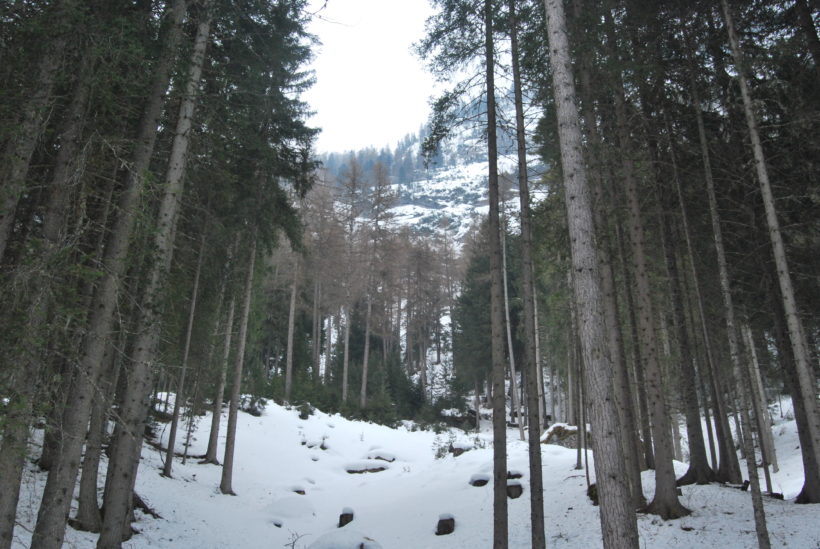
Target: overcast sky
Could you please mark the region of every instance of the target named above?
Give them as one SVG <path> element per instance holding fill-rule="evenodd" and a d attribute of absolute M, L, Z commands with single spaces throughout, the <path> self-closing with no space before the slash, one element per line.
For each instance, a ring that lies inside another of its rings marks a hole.
<path fill-rule="evenodd" d="M 392 146 L 407 133 L 415 133 L 427 119 L 429 98 L 433 93 L 433 79 L 411 51 L 411 44 L 423 37 L 425 20 L 433 12 L 427 0 L 328 0 L 326 9 L 311 23 L 309 30 L 321 39 L 322 45 L 316 49 L 316 58 L 312 66 L 316 72 L 316 85 L 302 97 L 316 113 L 310 121 L 311 126 L 323 128 L 316 145 L 317 152 L 340 152 L 368 147 Z M 311 0 L 312 12 L 322 6 L 326 0 Z"/>

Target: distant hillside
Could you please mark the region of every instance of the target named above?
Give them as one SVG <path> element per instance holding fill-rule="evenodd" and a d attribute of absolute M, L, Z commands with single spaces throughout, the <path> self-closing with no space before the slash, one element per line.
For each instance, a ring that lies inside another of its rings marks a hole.
<path fill-rule="evenodd" d="M 397 200 L 392 210 L 395 223 L 414 227 L 420 233 L 432 233 L 446 228 L 460 240 L 474 221 L 488 213 L 487 184 L 488 167 L 485 139 L 479 130 L 465 130 L 443 143 L 430 163 L 426 165 L 421 153 L 421 145 L 428 133 L 425 127 L 416 134 L 406 136 L 392 150 L 388 147 L 326 154 L 321 159 L 330 181 L 338 185 L 354 157 L 361 168 L 366 184 L 372 184 L 372 169 L 379 161 L 387 170 Z M 502 198 L 509 202 L 508 207 L 517 212 L 517 161 L 512 153 L 499 158 L 499 169 L 501 176 Z M 535 158 L 530 158 L 530 179 L 536 180 L 542 168 Z M 502 139 L 503 151 L 513 151 L 512 141 Z"/>

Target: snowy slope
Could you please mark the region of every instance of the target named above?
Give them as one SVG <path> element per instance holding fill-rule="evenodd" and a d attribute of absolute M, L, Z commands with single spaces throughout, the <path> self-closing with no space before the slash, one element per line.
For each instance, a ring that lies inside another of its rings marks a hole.
<path fill-rule="evenodd" d="M 123 546 L 130 548 L 307 548 L 324 535 L 336 540 L 315 547 L 344 548 L 336 528 L 340 513 L 347 507 L 355 513 L 354 521 L 343 529 L 347 538 L 360 540 L 363 534 L 386 549 L 475 548 L 491 547 L 492 483 L 482 487 L 469 486 L 472 475 L 493 471 L 489 424 L 480 436 L 456 431 L 440 434 L 355 422 L 317 412 L 306 420 L 299 419 L 297 409 L 290 410 L 271 404 L 261 418 L 240 413 L 234 486 L 238 497 L 219 494 L 220 467 L 189 462 L 184 466 L 175 462 L 173 480 L 159 476 L 162 461 L 158 451 L 146 444 L 136 490 L 164 518 L 155 520 L 138 512 L 137 535 Z M 694 514 L 681 520 L 665 522 L 653 516 L 639 516 L 641 548 L 739 548 L 756 546 L 749 494 L 732 488 L 711 485 L 684 487 L 682 501 Z M 547 541 L 549 547 L 578 548 L 600 547 L 599 511 L 586 499 L 584 472 L 574 470 L 575 451 L 552 445 L 542 445 Z M 820 526 L 816 507 L 765 498 L 773 547 L 820 548 Z M 509 469 L 523 472 L 524 496 L 510 501 L 510 548 L 529 548 L 528 466 L 526 444 L 517 439 L 517 431 L 509 431 Z M 775 437 L 782 466 L 774 481 L 792 499 L 800 488 L 800 459 L 793 420 L 778 420 Z M 15 548 L 27 547 L 45 475 L 31 468 L 26 472 Z M 96 536 L 69 530 L 66 547 L 93 548 Z M 437 520 L 441 514 L 451 514 L 457 521 L 454 534 L 434 536 Z M 193 454 L 204 454 L 209 417 L 199 423 Z M 450 454 L 436 460 L 437 450 L 451 445 L 477 447 L 455 458 Z M 652 474 L 644 473 L 645 495 L 652 495 Z M 385 471 L 355 474 L 346 471 L 385 467 Z M 685 464 L 678 463 L 678 474 L 685 472 Z"/>

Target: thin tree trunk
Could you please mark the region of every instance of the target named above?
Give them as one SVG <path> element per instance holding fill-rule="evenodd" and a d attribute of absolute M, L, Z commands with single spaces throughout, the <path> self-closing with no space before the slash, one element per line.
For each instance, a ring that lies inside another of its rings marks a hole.
<path fill-rule="evenodd" d="M 492 363 L 493 407 L 493 549 L 506 549 L 508 545 L 508 526 L 507 481 L 505 369 L 503 334 L 504 319 L 503 314 L 503 269 L 500 236 L 499 200 L 495 87 L 495 51 L 493 31 L 493 1 L 485 0 L 483 13 L 485 30 L 484 48 L 487 102 L 487 125 L 489 217 L 489 245 L 491 284 L 490 289 L 491 317 L 491 357 Z"/>
<path fill-rule="evenodd" d="M 235 363 L 227 428 L 225 449 L 220 487 L 222 494 L 236 495 L 232 486 L 232 478 L 239 402 L 241 393 L 241 386 L 244 358 L 251 304 L 257 243 L 255 233 L 251 239 L 247 271 L 245 283 L 245 290 Z"/>
<path fill-rule="evenodd" d="M 182 362 L 180 368 L 180 374 L 176 392 L 168 443 L 162 476 L 171 477 L 176 439 L 178 428 L 181 408 L 185 400 L 185 382 L 196 308 L 198 299 L 200 277 L 206 240 L 206 234 L 203 230 L 198 256 L 194 279 L 189 313 L 183 350 Z"/>
<path fill-rule="evenodd" d="M 202 463 L 208 463 L 219 465 L 217 454 L 218 452 L 218 440 L 226 380 L 227 370 L 229 363 L 233 330 L 235 307 L 235 297 L 232 295 L 228 309 L 228 317 L 225 326 L 225 332 L 223 348 L 223 352 L 216 392 L 213 402 L 212 411 L 212 419 L 208 445 L 206 455 Z"/>
<path fill-rule="evenodd" d="M 345 308 L 344 346 L 343 354 L 342 389 L 342 404 L 346 404 L 348 393 L 349 356 L 350 329 L 351 319 L 351 305 L 348 299 L 348 303 Z"/>
<path fill-rule="evenodd" d="M 184 187 L 184 174 L 194 113 L 210 30 L 210 7 L 206 2 L 202 19 L 198 22 L 189 71 L 180 107 L 164 185 L 164 193 L 157 219 L 157 231 L 154 237 L 155 256 L 151 264 L 142 302 L 143 306 L 139 321 L 130 371 L 116 429 L 118 433 L 107 473 L 114 479 L 105 495 L 105 513 L 102 530 L 97 545 L 97 549 L 114 549 L 120 547 L 133 499 L 132 491 L 138 469 L 142 438 L 159 338 L 162 296 L 174 251 L 173 241 Z"/>
<path fill-rule="evenodd" d="M 311 356 L 312 358 L 313 379 L 316 384 L 320 381 L 320 360 L 321 338 L 321 326 L 322 322 L 320 312 L 321 290 L 321 285 L 317 277 L 314 281 L 313 303 L 312 312 Z"/>
<path fill-rule="evenodd" d="M 332 361 L 332 345 L 333 323 L 333 314 L 328 314 L 327 322 L 325 358 L 324 375 L 324 380 L 325 384 L 328 384 L 330 380 L 331 367 Z"/>
<path fill-rule="evenodd" d="M 156 139 L 157 126 L 181 34 L 181 26 L 186 7 L 184 0 L 176 0 L 167 7 L 166 15 L 171 21 L 165 40 L 163 53 L 157 64 L 149 100 L 142 117 L 131 169 L 120 202 L 120 212 L 111 231 L 102 266 L 103 275 L 90 308 L 90 316 L 81 354 L 78 371 L 69 393 L 68 401 L 73 403 L 66 410 L 63 420 L 63 446 L 48 478 L 32 541 L 32 549 L 58 548 L 62 545 L 66 522 L 95 391 L 102 366 L 105 362 L 103 358 L 114 322 L 114 315 L 121 278 L 125 272 L 131 234 L 136 218 L 137 206 Z"/>
<path fill-rule="evenodd" d="M 766 396 L 763 384 L 756 350 L 751 330 L 748 323 L 743 323 L 741 329 L 750 360 L 748 364 L 750 371 L 750 378 L 752 382 L 752 397 L 755 404 L 755 414 L 757 418 L 761 441 L 761 447 L 765 449 L 766 462 L 771 465 L 774 473 L 779 471 L 771 428 L 772 423 L 768 408 Z"/>
<path fill-rule="evenodd" d="M 219 464 L 217 456 L 218 439 L 227 369 L 229 361 L 235 304 L 235 299 L 232 295 L 229 307 L 228 319 L 226 324 L 222 358 L 219 368 L 219 373 L 215 395 L 212 404 L 212 414 L 208 444 L 205 456 L 201 463 Z M 220 332 L 220 326 L 225 295 L 232 269 L 233 258 L 239 245 L 240 235 L 238 231 L 232 244 L 228 247 L 225 264 L 219 288 L 216 311 L 214 317 L 214 325 L 209 344 L 209 348 L 206 365 L 210 367 L 218 336 Z"/>
<path fill-rule="evenodd" d="M 595 235 L 590 196 L 583 159 L 574 80 L 570 57 L 563 4 L 560 0 L 545 0 L 554 96 L 558 121 L 559 135 L 565 190 L 565 200 L 572 256 L 574 297 L 578 312 L 587 387 L 590 393 L 593 448 L 600 507 L 600 515 L 603 545 L 606 549 L 638 547 L 637 524 L 628 480 L 622 475 L 625 465 L 622 447 L 617 436 L 605 436 L 618 431 L 617 410 L 614 403 L 612 365 L 607 352 L 607 339 L 603 318 L 603 310 Z"/>
<path fill-rule="evenodd" d="M 285 385 L 285 401 L 290 402 L 291 397 L 293 373 L 293 355 L 294 333 L 300 269 L 300 263 L 298 257 L 294 257 L 293 278 L 291 288 L 290 303 L 289 307 L 288 322 L 286 356 Z"/>
<path fill-rule="evenodd" d="M 806 412 L 808 433 L 813 442 L 814 461 L 820 465 L 820 413 L 817 402 L 816 377 L 813 366 L 810 360 L 803 325 L 798 313 L 791 277 L 766 164 L 745 72 L 745 66 L 727 0 L 721 0 L 732 52 L 737 71 L 737 79 L 740 87 L 744 110 L 753 152 L 756 171 L 761 191 L 782 300 L 797 373 L 798 387 Z"/>
<path fill-rule="evenodd" d="M 372 300 L 369 289 L 368 291 L 366 316 L 365 319 L 365 328 L 364 351 L 362 366 L 362 382 L 360 394 L 360 400 L 359 404 L 362 409 L 366 408 L 367 400 L 367 388 L 369 361 L 370 334 L 371 328 Z"/>
<path fill-rule="evenodd" d="M 540 364 L 532 254 L 532 235 L 530 203 L 526 150 L 526 140 L 519 60 L 517 19 L 514 0 L 509 1 L 510 20 L 511 56 L 513 76 L 517 150 L 521 237 L 521 267 L 522 271 L 524 338 L 523 369 L 526 373 L 529 445 L 531 545 L 532 549 L 545 549 L 545 533 L 541 447 L 540 438 L 544 423 L 542 374 Z"/>
<path fill-rule="evenodd" d="M 524 426 L 521 414 L 521 405 L 519 400 L 518 387 L 518 383 L 513 345 L 512 330 L 510 319 L 508 289 L 506 253 L 506 230 L 502 228 L 499 238 L 501 243 L 502 263 L 502 273 L 505 323 L 508 356 L 511 378 L 510 388 L 511 394 L 511 420 L 517 424 L 521 441 L 525 441 Z"/>

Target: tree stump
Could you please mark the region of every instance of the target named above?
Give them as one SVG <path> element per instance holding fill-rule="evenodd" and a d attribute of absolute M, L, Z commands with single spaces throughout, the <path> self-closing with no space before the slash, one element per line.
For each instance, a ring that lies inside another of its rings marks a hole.
<path fill-rule="evenodd" d="M 516 479 L 507 483 L 507 494 L 509 498 L 514 499 L 520 497 L 523 493 L 523 486 Z"/>
<path fill-rule="evenodd" d="M 455 520 L 453 516 L 449 514 L 440 515 L 435 534 L 438 535 L 447 535 L 453 533 L 455 528 Z"/>
<path fill-rule="evenodd" d="M 348 508 L 344 508 L 341 513 L 339 519 L 338 527 L 340 528 L 348 524 L 353 521 L 354 517 L 354 513 L 352 509 Z"/>

